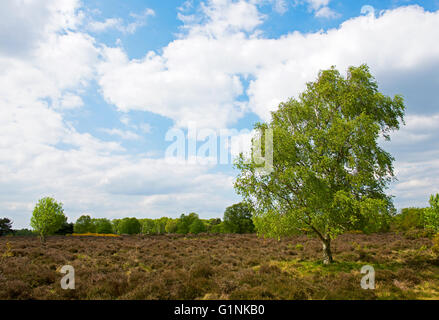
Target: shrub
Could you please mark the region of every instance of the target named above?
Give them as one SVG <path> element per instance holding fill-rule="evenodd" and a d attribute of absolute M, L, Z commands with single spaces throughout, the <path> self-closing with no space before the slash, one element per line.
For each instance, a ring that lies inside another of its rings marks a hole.
<path fill-rule="evenodd" d="M 406 208 L 402 209 L 400 214 L 396 215 L 393 219 L 393 223 L 394 227 L 397 231 L 405 231 L 413 229 L 420 229 L 424 228 L 424 214 L 425 208 L 417 208 L 411 207 L 413 208 Z"/>
<path fill-rule="evenodd" d="M 37 234 L 33 231 L 28 229 L 17 229 L 19 230 L 14 230 L 14 235 L 17 236 L 34 236 Z"/>
<path fill-rule="evenodd" d="M 224 225 L 221 221 L 221 223 L 217 224 L 211 226 L 209 232 L 212 233 L 224 233 Z"/>
<path fill-rule="evenodd" d="M 437 195 L 431 195 L 429 202 L 430 203 L 430 207 L 425 209 L 425 213 L 424 222 L 425 228 L 430 229 L 438 233 L 439 229 L 439 194 L 435 194 Z"/>
<path fill-rule="evenodd" d="M 433 245 L 432 249 L 434 253 L 438 256 L 439 256 L 439 233 L 438 233 L 434 236 L 433 241 Z"/>

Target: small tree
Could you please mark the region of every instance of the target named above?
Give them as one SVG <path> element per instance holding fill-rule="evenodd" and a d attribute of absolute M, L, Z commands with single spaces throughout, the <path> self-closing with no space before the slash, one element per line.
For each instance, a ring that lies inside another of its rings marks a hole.
<path fill-rule="evenodd" d="M 13 232 L 12 227 L 12 222 L 11 220 L 7 218 L 2 218 L 4 219 L 0 219 L 0 236 L 6 235 Z"/>
<path fill-rule="evenodd" d="M 251 209 L 248 204 L 242 202 L 231 206 L 227 208 L 224 213 L 223 223 L 224 231 L 227 233 L 239 233 L 241 234 L 246 233 L 250 233 L 254 232 L 254 225 L 252 219 L 252 213 Z"/>
<path fill-rule="evenodd" d="M 431 195 L 429 202 L 430 203 L 430 207 L 425 209 L 424 212 L 424 220 L 425 228 L 432 230 L 435 232 L 439 232 L 439 194 L 435 194 L 437 195 Z"/>
<path fill-rule="evenodd" d="M 247 159 L 241 154 L 236 163 L 237 168 L 241 171 L 235 184 L 236 189 L 255 210 L 254 222 L 259 233 L 269 236 L 280 236 L 306 232 L 314 233 L 323 243 L 324 264 L 332 263 L 331 240 L 338 235 L 354 227 L 360 219 L 374 225 L 376 221 L 389 221 L 382 216 L 390 216 L 393 206 L 391 198 L 384 191 L 393 178 L 393 157 L 379 146 L 378 140 L 381 136 L 386 140 L 390 140 L 389 132 L 399 129 L 405 108 L 402 97 L 398 96 L 392 98 L 384 95 L 378 91 L 378 85 L 365 64 L 357 68 L 350 66 L 346 79 L 334 68 L 320 72 L 316 81 L 307 84 L 307 88 L 299 97 L 280 104 L 278 110 L 272 113 L 272 121 L 267 124 L 257 124 L 256 128 L 262 132 L 260 139 L 264 139 L 267 129 L 271 129 L 273 138 L 273 171 L 265 175 L 258 170 L 263 165 L 253 159 Z M 265 143 L 256 138 L 257 146 L 261 146 L 264 153 Z"/>
<path fill-rule="evenodd" d="M 52 234 L 63 226 L 63 224 L 67 222 L 67 218 L 64 214 L 63 206 L 62 203 L 58 203 L 54 198 L 46 197 L 39 200 L 33 211 L 33 214 L 31 220 L 31 226 L 40 236 L 41 241 L 44 243 L 46 239 L 46 236 Z"/>

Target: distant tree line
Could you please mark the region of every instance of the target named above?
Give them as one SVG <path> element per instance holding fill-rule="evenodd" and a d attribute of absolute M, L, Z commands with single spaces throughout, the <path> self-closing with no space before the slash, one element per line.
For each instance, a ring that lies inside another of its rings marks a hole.
<path fill-rule="evenodd" d="M 255 232 L 252 209 L 245 203 L 239 203 L 226 208 L 223 218 L 202 219 L 195 213 L 183 214 L 178 218 L 163 217 L 158 219 L 147 219 L 127 218 L 110 220 L 105 218 L 93 218 L 88 215 L 83 215 L 74 223 L 68 223 L 63 211 L 61 204 L 50 198 L 45 198 L 37 202 L 31 224 L 34 230 L 24 229 L 14 230 L 10 218 L 0 218 L 0 236 L 12 235 L 17 236 L 30 236 L 41 235 L 43 242 L 46 235 L 63 235 L 75 233 L 82 234 L 87 233 L 110 234 L 126 234 L 130 235 L 137 234 L 153 235 L 158 234 L 189 234 L 210 233 L 214 234 L 227 233 L 251 233 Z M 371 223 L 360 219 L 355 222 L 350 229 L 366 233 L 375 232 L 401 232 L 413 236 L 428 236 L 439 232 L 439 194 L 431 195 L 429 202 L 430 206 L 426 208 L 411 207 L 402 209 L 399 213 L 376 223 L 381 224 L 378 229 L 370 229 Z M 47 210 L 45 214 L 40 213 Z"/>
<path fill-rule="evenodd" d="M 157 219 L 148 219 L 150 218 L 138 219 L 133 217 L 120 219 L 93 218 L 89 215 L 83 215 L 77 219 L 75 223 L 68 223 L 63 209 L 63 205 L 52 198 L 47 197 L 38 201 L 34 209 L 31 221 L 32 230 L 25 229 L 17 230 L 12 230 L 12 222 L 9 218 L 0 219 L 0 236 L 5 235 L 14 235 L 18 236 L 39 235 L 43 243 L 48 235 L 84 234 L 88 233 L 107 234 L 126 234 L 130 235 L 139 234 L 149 235 L 170 233 L 183 234 L 216 233 L 253 233 L 255 230 L 252 219 L 252 212 L 250 207 L 243 203 L 239 203 L 226 208 L 223 219 L 218 218 L 206 219 L 202 219 L 195 213 L 183 214 L 178 218 L 172 218 L 164 217 Z"/>
<path fill-rule="evenodd" d="M 144 218 L 144 219 L 131 218 L 115 219 L 111 220 L 103 218 L 99 219 L 94 219 L 87 215 L 80 216 L 73 227 L 73 231 L 80 234 L 87 233 L 110 234 L 110 233 L 119 234 L 143 234 L 148 235 L 172 233 L 181 234 L 220 233 L 253 233 L 255 230 L 252 219 L 252 213 L 250 208 L 244 203 L 239 203 L 227 208 L 225 211 L 223 221 L 219 218 L 205 219 L 200 219 L 197 213 L 182 214 L 179 218 L 172 218 L 164 217 L 157 219 Z"/>

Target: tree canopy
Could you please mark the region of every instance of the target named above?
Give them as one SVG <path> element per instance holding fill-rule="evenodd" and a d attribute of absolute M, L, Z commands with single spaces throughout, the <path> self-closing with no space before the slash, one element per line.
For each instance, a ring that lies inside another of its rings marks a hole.
<path fill-rule="evenodd" d="M 12 222 L 10 219 L 6 218 L 2 218 L 1 220 L 0 218 L 0 236 L 6 235 L 13 232 L 12 227 Z"/>
<path fill-rule="evenodd" d="M 128 235 L 139 234 L 141 231 L 141 224 L 137 218 L 123 218 L 119 224 L 119 233 L 124 234 L 130 234 Z"/>
<path fill-rule="evenodd" d="M 79 217 L 74 225 L 74 232 L 79 234 L 88 233 L 92 233 L 96 232 L 96 227 L 93 222 L 91 217 L 88 215 L 81 215 L 83 216 Z"/>
<path fill-rule="evenodd" d="M 370 229 L 380 228 L 387 220 L 393 209 L 392 199 L 384 191 L 393 178 L 393 157 L 380 146 L 378 142 L 381 137 L 385 141 L 390 140 L 389 132 L 399 129 L 400 123 L 403 119 L 405 107 L 401 96 L 388 97 L 379 92 L 377 83 L 365 64 L 358 67 L 349 67 L 347 77 L 343 77 L 334 67 L 320 72 L 316 81 L 308 83 L 305 90 L 299 97 L 280 104 L 278 110 L 272 113 L 272 120 L 268 123 L 258 123 L 255 128 L 262 132 L 260 139 L 264 139 L 266 130 L 271 128 L 273 135 L 273 171 L 268 174 L 262 174 L 257 170 L 261 165 L 241 154 L 235 164 L 240 173 L 235 184 L 236 189 L 255 210 L 255 224 L 258 232 L 268 236 L 280 236 L 303 232 L 314 232 L 324 244 L 324 263 L 331 263 L 330 241 L 339 234 L 359 224 Z M 259 143 L 263 148 L 265 153 L 264 143 Z"/>
<path fill-rule="evenodd" d="M 430 206 L 430 207 L 425 209 L 424 214 L 424 224 L 426 228 L 434 231 L 435 232 L 439 232 L 439 194 L 435 194 L 437 195 L 431 195 L 429 202 Z"/>
<path fill-rule="evenodd" d="M 226 208 L 224 215 L 223 221 L 224 225 L 224 231 L 227 233 L 252 233 L 254 230 L 254 225 L 252 219 L 252 212 L 251 208 L 248 204 L 244 203 L 238 203 Z"/>
<path fill-rule="evenodd" d="M 54 199 L 49 197 L 46 197 L 39 200 L 33 211 L 33 214 L 31 220 L 31 227 L 39 234 L 43 243 L 45 240 L 46 236 L 54 233 L 58 230 L 67 222 L 67 218 L 64 214 L 63 205 Z"/>

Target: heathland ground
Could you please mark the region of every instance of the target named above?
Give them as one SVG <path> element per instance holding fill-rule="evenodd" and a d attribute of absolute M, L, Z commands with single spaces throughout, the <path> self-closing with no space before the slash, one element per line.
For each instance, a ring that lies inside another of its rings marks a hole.
<path fill-rule="evenodd" d="M 392 233 L 366 235 L 362 234 L 343 234 L 333 242 L 334 264 L 324 266 L 321 262 L 322 248 L 319 240 L 305 236 L 292 237 L 279 240 L 259 238 L 255 235 L 221 234 L 175 235 L 94 237 L 52 236 L 42 245 L 37 237 L 0 237 L 0 299 L 439 299 L 439 261 L 432 250 L 432 240 L 422 237 L 409 237 Z M 59 284 L 63 275 L 59 271 L 63 265 L 71 265 L 75 268 L 76 289 L 64 291 Z M 376 271 L 375 290 L 364 290 L 360 285 L 363 275 L 360 271 L 363 265 L 372 265 Z"/>

